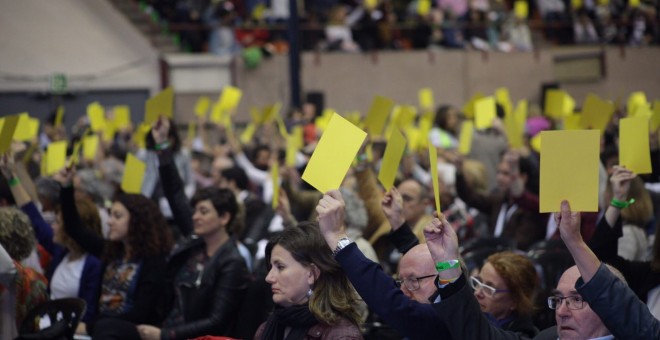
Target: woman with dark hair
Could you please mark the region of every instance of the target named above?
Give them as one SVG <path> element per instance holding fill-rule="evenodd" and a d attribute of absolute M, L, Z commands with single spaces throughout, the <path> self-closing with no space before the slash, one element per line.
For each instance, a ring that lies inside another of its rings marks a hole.
<path fill-rule="evenodd" d="M 61 193 L 61 207 L 63 223 L 67 234 L 87 252 L 103 259 L 104 269 L 97 315 L 94 321 L 85 325 L 85 331 L 95 339 L 140 339 L 135 324 L 154 324 L 156 320 L 158 302 L 164 293 L 165 285 L 162 279 L 162 274 L 166 268 L 166 257 L 171 248 L 172 240 L 169 231 L 163 228 L 166 222 L 155 203 L 141 195 L 119 193 L 114 199 L 110 210 L 108 239 L 106 240 L 84 227 L 74 200 L 73 171 L 66 168 L 55 176 L 62 186 Z"/>
<path fill-rule="evenodd" d="M 164 193 L 172 210 L 174 219 L 183 237 L 182 241 L 170 257 L 163 281 L 169 285 L 168 295 L 164 296 L 160 309 L 167 314 L 161 315 L 157 326 L 146 324 L 137 326 L 142 340 L 155 339 L 186 339 L 209 335 L 231 335 L 249 280 L 249 276 L 246 265 L 238 250 L 232 228 L 239 204 L 230 190 L 211 187 L 199 190 L 188 203 L 183 186 L 173 159 L 173 152 L 166 144 L 169 121 L 164 119 L 151 131 L 157 145 L 160 176 L 163 184 Z"/>
<path fill-rule="evenodd" d="M 492 324 L 499 328 L 517 333 L 522 336 L 532 338 L 540 331 L 533 325 L 532 318 L 534 310 L 534 295 L 538 286 L 537 273 L 531 260 L 524 256 L 508 251 L 493 254 L 488 257 L 478 276 L 471 276 L 469 282 L 474 291 L 474 295 L 478 302 L 482 311 Z"/>
<path fill-rule="evenodd" d="M 317 225 L 308 222 L 304 222 L 295 227 L 286 228 L 283 232 L 272 237 L 266 248 L 266 260 L 270 270 L 265 280 L 271 285 L 274 301 L 278 306 L 265 323 L 260 326 L 254 338 L 259 340 L 304 339 L 363 339 L 358 324 L 360 316 L 357 310 L 357 297 L 342 269 L 332 256 L 331 251 L 321 234 Z"/>

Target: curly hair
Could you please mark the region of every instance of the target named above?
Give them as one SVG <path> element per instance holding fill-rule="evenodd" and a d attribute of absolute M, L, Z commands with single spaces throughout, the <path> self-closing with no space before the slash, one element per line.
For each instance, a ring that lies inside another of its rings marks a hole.
<path fill-rule="evenodd" d="M 129 212 L 129 221 L 127 241 L 128 250 L 124 249 L 124 242 L 112 242 L 105 248 L 104 259 L 111 260 L 119 258 L 128 251 L 132 259 L 138 259 L 157 256 L 164 256 L 168 254 L 172 247 L 173 243 L 171 232 L 165 219 L 155 202 L 141 195 L 135 194 L 118 193 L 115 197 L 113 201 L 122 204 Z"/>
<path fill-rule="evenodd" d="M 318 225 L 312 222 L 301 222 L 295 227 L 286 228 L 280 233 L 272 237 L 266 247 L 266 262 L 270 271 L 270 261 L 273 248 L 278 245 L 289 251 L 294 259 L 305 267 L 315 265 L 319 270 L 320 274 L 314 285 L 312 294 L 309 300 L 309 309 L 316 318 L 323 323 L 330 325 L 336 324 L 341 315 L 357 325 L 360 319 L 359 313 L 356 308 L 358 299 L 342 268 L 331 255 L 331 251 L 321 234 Z"/>
<path fill-rule="evenodd" d="M 502 278 L 505 282 L 515 303 L 515 309 L 520 316 L 530 316 L 534 311 L 534 298 L 539 282 L 536 270 L 531 260 L 525 256 L 508 251 L 504 251 L 492 255 L 487 258 L 486 262 L 491 264 L 495 270 Z"/>
<path fill-rule="evenodd" d="M 36 241 L 31 223 L 27 215 L 20 210 L 14 207 L 0 207 L 0 242 L 12 259 L 16 261 L 21 261 L 28 257 L 34 248 Z"/>

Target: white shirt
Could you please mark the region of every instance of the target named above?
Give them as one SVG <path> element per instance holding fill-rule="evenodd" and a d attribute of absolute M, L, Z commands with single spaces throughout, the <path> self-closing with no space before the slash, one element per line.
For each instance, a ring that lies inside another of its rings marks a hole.
<path fill-rule="evenodd" d="M 84 255 L 72 261 L 68 253 L 56 269 L 51 280 L 51 299 L 56 299 L 72 297 L 77 297 L 79 292 L 80 282 L 85 261 L 87 255 Z"/>

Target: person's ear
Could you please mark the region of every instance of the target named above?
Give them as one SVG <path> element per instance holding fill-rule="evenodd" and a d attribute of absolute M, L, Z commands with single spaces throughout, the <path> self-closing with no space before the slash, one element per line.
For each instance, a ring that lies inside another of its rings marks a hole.
<path fill-rule="evenodd" d="M 231 216 L 229 212 L 225 212 L 219 216 L 220 219 L 223 226 L 228 226 L 230 219 L 231 221 Z"/>
<path fill-rule="evenodd" d="M 309 267 L 308 278 L 307 276 L 307 281 L 310 286 L 314 286 L 315 281 L 320 277 L 320 270 L 315 264 L 311 264 Z"/>

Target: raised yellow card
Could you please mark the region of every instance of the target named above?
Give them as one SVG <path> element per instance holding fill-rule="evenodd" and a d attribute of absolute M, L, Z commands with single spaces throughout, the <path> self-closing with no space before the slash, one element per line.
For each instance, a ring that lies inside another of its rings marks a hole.
<path fill-rule="evenodd" d="M 652 172 L 649 142 L 649 120 L 644 117 L 630 117 L 619 120 L 620 127 L 619 134 L 619 164 L 638 174 L 647 174 Z"/>
<path fill-rule="evenodd" d="M 132 154 L 128 153 L 126 159 L 124 173 L 122 179 L 121 185 L 121 189 L 125 192 L 131 194 L 140 194 L 142 189 L 142 185 L 144 178 L 146 170 L 146 164 Z"/>
<path fill-rule="evenodd" d="M 629 0 L 629 2 L 628 3 L 631 8 L 635 8 L 640 6 L 641 0 Z"/>
<path fill-rule="evenodd" d="M 352 162 L 366 137 L 366 133 L 339 115 L 335 113 L 331 118 L 315 149 L 301 178 L 311 185 L 323 194 L 329 190 L 339 188 Z"/>
<path fill-rule="evenodd" d="M 62 169 L 66 166 L 66 156 L 67 142 L 65 141 L 51 142 L 47 147 L 47 162 L 46 171 L 47 175 L 52 175 L 56 173 Z"/>
<path fill-rule="evenodd" d="M 270 105 L 266 106 L 263 110 L 262 118 L 261 121 L 263 124 L 267 124 L 273 122 L 280 113 L 280 111 L 282 107 L 282 103 L 278 102 L 277 103 Z"/>
<path fill-rule="evenodd" d="M 392 110 L 394 106 L 394 102 L 390 99 L 382 96 L 376 96 L 373 100 L 372 104 L 366 118 L 364 122 L 366 131 L 373 137 L 381 136 L 383 130 Z"/>
<path fill-rule="evenodd" d="M 582 115 L 580 114 L 573 114 L 563 118 L 563 129 L 566 130 L 578 130 L 582 129 L 581 124 Z"/>
<path fill-rule="evenodd" d="M 106 125 L 105 110 L 101 104 L 97 102 L 93 102 L 87 106 L 87 115 L 90 125 L 91 130 L 95 132 L 102 131 Z"/>
<path fill-rule="evenodd" d="M 29 141 L 37 137 L 40 123 L 39 119 L 30 117 L 27 113 L 20 114 L 20 118 L 13 137 L 13 140 L 20 141 Z"/>
<path fill-rule="evenodd" d="M 197 101 L 196 105 L 195 106 L 195 115 L 199 117 L 205 117 L 210 107 L 211 103 L 211 101 L 209 97 L 205 96 L 201 96 Z"/>
<path fill-rule="evenodd" d="M 378 176 L 378 178 L 387 192 L 393 187 L 400 163 L 406 147 L 406 140 L 405 138 L 398 128 L 394 128 L 392 131 L 386 146 L 381 165 Z"/>
<path fill-rule="evenodd" d="M 529 10 L 529 6 L 527 1 L 521 0 L 517 0 L 514 5 L 514 9 L 515 17 L 519 19 L 526 19 L 528 18 Z"/>
<path fill-rule="evenodd" d="M 62 125 L 65 111 L 64 107 L 61 105 L 59 105 L 57 109 L 55 118 L 54 125 L 56 127 L 58 127 Z"/>
<path fill-rule="evenodd" d="M 583 0 L 571 0 L 571 7 L 574 9 L 578 9 L 582 7 L 583 5 Z"/>
<path fill-rule="evenodd" d="M 599 164 L 600 134 L 598 130 L 565 130 L 561 131 L 544 131 L 540 133 L 542 142 L 541 146 L 540 169 L 540 213 L 556 212 L 560 210 L 560 205 L 563 200 L 568 200 L 573 211 L 588 212 L 598 212 L 598 205 L 599 191 L 598 187 L 599 173 Z"/>
<path fill-rule="evenodd" d="M 533 150 L 540 154 L 541 150 L 541 134 L 539 133 L 530 139 L 530 145 L 532 149 Z"/>
<path fill-rule="evenodd" d="M 628 116 L 631 117 L 642 117 L 648 119 L 650 119 L 653 114 L 651 107 L 647 104 L 643 104 L 645 105 L 639 105 L 635 106 L 635 110 L 633 114 Z"/>
<path fill-rule="evenodd" d="M 584 129 L 598 129 L 603 133 L 615 110 L 613 103 L 603 100 L 594 94 L 588 94 L 583 105 L 582 118 L 579 125 Z"/>
<path fill-rule="evenodd" d="M 627 105 L 627 115 L 633 115 L 635 112 L 636 108 L 638 105 L 642 105 L 647 106 L 648 104 L 646 96 L 644 92 L 639 91 L 637 92 L 632 92 L 628 98 Z"/>
<path fill-rule="evenodd" d="M 72 151 L 71 156 L 67 165 L 67 167 L 71 168 L 79 163 L 81 147 L 82 147 L 83 141 L 79 141 L 75 143 Z"/>
<path fill-rule="evenodd" d="M 552 118 L 559 119 L 572 114 L 575 106 L 575 103 L 572 97 L 566 92 L 562 90 L 556 89 L 550 89 L 546 91 L 545 108 L 545 113 Z"/>
<path fill-rule="evenodd" d="M 653 109 L 653 113 L 651 117 L 650 122 L 651 131 L 655 132 L 656 131 L 660 128 L 660 100 L 655 100 L 657 101 L 654 101 Z"/>
<path fill-rule="evenodd" d="M 238 88 L 231 86 L 224 87 L 219 99 L 218 102 L 220 106 L 223 110 L 231 111 L 237 107 L 242 97 L 242 91 Z"/>
<path fill-rule="evenodd" d="M 509 146 L 512 148 L 521 148 L 523 145 L 523 131 L 518 123 L 516 119 L 515 113 L 511 114 L 505 116 L 504 121 L 504 127 L 506 134 Z"/>
<path fill-rule="evenodd" d="M 420 108 L 424 111 L 429 111 L 429 110 L 433 111 L 435 108 L 434 98 L 433 93 L 431 88 L 423 88 L 419 90 L 418 97 Z"/>
<path fill-rule="evenodd" d="M 496 103 L 494 97 L 488 97 L 477 100 L 475 103 L 475 127 L 480 130 L 485 129 L 492 127 L 493 121 L 496 117 Z"/>
<path fill-rule="evenodd" d="M 135 131 L 132 139 L 136 146 L 141 149 L 145 148 L 146 144 L 146 136 L 149 132 L 152 126 L 145 123 L 142 123 Z"/>
<path fill-rule="evenodd" d="M 501 87 L 495 90 L 495 98 L 496 102 L 502 106 L 505 112 L 505 116 L 512 114 L 513 110 L 513 106 L 510 95 L 508 89 L 504 87 Z"/>
<path fill-rule="evenodd" d="M 395 108 L 395 112 L 393 113 L 393 117 L 394 125 L 400 129 L 404 129 L 408 127 L 413 125 L 417 114 L 417 109 L 413 106 L 403 105 L 405 106 L 399 106 Z"/>
<path fill-rule="evenodd" d="M 527 100 L 520 100 L 517 105 L 516 108 L 513 113 L 516 123 L 521 134 L 525 131 L 526 131 L 527 111 L 528 105 Z"/>
<path fill-rule="evenodd" d="M 270 172 L 271 180 L 273 187 L 273 194 L 271 204 L 272 209 L 275 210 L 278 208 L 279 202 L 279 192 L 280 188 L 279 171 L 279 165 L 277 162 L 273 162 L 271 166 Z"/>
<path fill-rule="evenodd" d="M 149 99 L 145 103 L 145 116 L 144 123 L 150 126 L 155 122 L 162 116 L 172 119 L 173 117 L 174 95 L 174 90 L 172 87 L 168 87 L 159 93 Z"/>
<path fill-rule="evenodd" d="M 421 16 L 426 16 L 430 13 L 431 5 L 431 0 L 418 0 L 417 5 L 417 13 Z"/>
<path fill-rule="evenodd" d="M 462 123 L 459 139 L 459 147 L 458 149 L 460 154 L 464 155 L 468 155 L 471 150 L 471 145 L 473 136 L 474 126 L 473 122 L 467 120 Z"/>
<path fill-rule="evenodd" d="M 439 216 L 440 212 L 441 214 L 440 195 L 439 185 L 438 168 L 438 164 L 437 151 L 436 147 L 429 143 L 428 147 L 429 155 L 429 165 L 431 173 L 432 178 L 433 188 L 435 203 L 436 210 Z"/>
<path fill-rule="evenodd" d="M 113 108 L 113 122 L 114 128 L 119 130 L 126 129 L 130 128 L 131 124 L 131 118 L 130 107 L 127 105 L 118 105 Z"/>
<path fill-rule="evenodd" d="M 409 150 L 415 152 L 419 150 L 420 130 L 414 126 L 410 126 L 410 127 L 404 129 L 404 132 L 406 136 L 408 142 Z"/>
<path fill-rule="evenodd" d="M 377 7 L 378 1 L 379 0 L 365 0 L 364 2 L 364 6 L 368 9 L 375 9 Z"/>
<path fill-rule="evenodd" d="M 242 144 L 248 144 L 252 139 L 256 131 L 257 125 L 254 123 L 249 123 L 243 131 L 239 137 Z"/>
<path fill-rule="evenodd" d="M 96 156 L 99 144 L 99 136 L 95 134 L 83 137 L 83 159 L 89 161 L 94 161 Z"/>
<path fill-rule="evenodd" d="M 485 97 L 482 93 L 478 92 L 479 93 L 475 93 L 463 107 L 463 111 L 466 117 L 466 118 L 470 119 L 474 118 L 475 110 L 475 102 Z"/>
<path fill-rule="evenodd" d="M 20 115 L 14 115 L 3 118 L 3 122 L 2 127 L 0 130 L 0 155 L 5 154 L 10 148 L 12 140 L 20 118 Z"/>

